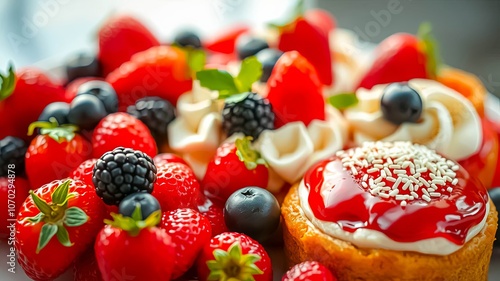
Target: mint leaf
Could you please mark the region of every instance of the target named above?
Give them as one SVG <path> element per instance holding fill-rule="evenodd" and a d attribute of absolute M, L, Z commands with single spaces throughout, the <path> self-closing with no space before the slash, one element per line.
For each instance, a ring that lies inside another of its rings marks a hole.
<path fill-rule="evenodd" d="M 187 55 L 188 65 L 191 71 L 195 73 L 199 71 L 203 70 L 206 62 L 206 55 L 204 51 L 197 49 L 192 48 L 188 48 L 186 49 Z"/>
<path fill-rule="evenodd" d="M 418 36 L 420 40 L 421 47 L 423 51 L 426 55 L 426 60 L 427 58 L 426 65 L 427 75 L 431 78 L 435 78 L 437 74 L 438 67 L 440 62 L 439 50 L 437 40 L 433 37 L 432 32 L 432 25 L 428 22 L 423 22 L 420 26 L 418 32 Z"/>
<path fill-rule="evenodd" d="M 348 108 L 357 104 L 358 100 L 355 94 L 356 93 L 340 93 L 342 94 L 338 94 L 328 97 L 327 102 L 334 107 L 340 110 L 342 110 Z"/>
<path fill-rule="evenodd" d="M 16 82 L 16 77 L 14 72 L 14 68 L 12 64 L 9 65 L 8 74 L 6 75 L 0 74 L 0 101 L 1 101 L 9 97 L 13 92 L 15 88 Z"/>
<path fill-rule="evenodd" d="M 262 65 L 255 56 L 252 56 L 247 58 L 242 61 L 240 71 L 236 78 L 236 84 L 240 92 L 245 92 L 250 91 L 253 83 L 259 80 L 262 74 Z"/>
<path fill-rule="evenodd" d="M 206 70 L 201 70 L 196 73 L 196 79 L 200 80 L 200 85 L 207 88 L 211 90 L 219 91 L 219 98 L 224 98 L 236 93 L 240 93 L 231 74 L 224 70 L 212 69 L 208 69 Z"/>

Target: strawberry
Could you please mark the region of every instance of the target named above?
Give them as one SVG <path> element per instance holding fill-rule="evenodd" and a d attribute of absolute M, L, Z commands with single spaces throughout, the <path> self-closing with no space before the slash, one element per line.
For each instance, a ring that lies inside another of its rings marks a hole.
<path fill-rule="evenodd" d="M 75 180 L 80 180 L 86 183 L 91 186 L 93 186 L 92 178 L 93 174 L 93 170 L 94 166 L 97 161 L 97 159 L 96 158 L 92 158 L 84 161 L 75 169 L 69 174 L 69 177 Z"/>
<path fill-rule="evenodd" d="M 136 54 L 127 62 L 107 76 L 106 81 L 112 85 L 118 96 L 120 111 L 126 111 L 127 107 L 135 104 L 136 100 L 149 96 L 157 96 L 166 100 L 175 106 L 179 96 L 192 89 L 192 81 L 188 61 L 187 52 L 179 48 L 168 46 L 158 46 Z"/>
<path fill-rule="evenodd" d="M 25 179 L 18 177 L 14 174 L 9 174 L 9 176 L 4 177 L 0 177 L 0 239 L 5 239 L 9 237 L 8 245 L 13 245 L 15 236 L 8 237 L 12 232 L 10 231 L 14 230 L 17 213 L 23 203 L 29 194 L 30 187 L 29 182 Z"/>
<path fill-rule="evenodd" d="M 494 175 L 493 177 L 491 186 L 494 187 L 499 187 L 500 185 L 500 153 L 498 153 L 495 168 Z M 496 132 L 496 134 L 499 141 L 500 139 L 500 121 L 497 120 L 496 122 L 492 121 L 489 122 L 491 127 L 492 131 Z"/>
<path fill-rule="evenodd" d="M 98 57 L 101 63 L 104 75 L 106 75 L 118 67 L 123 63 L 129 60 L 134 54 L 148 49 L 154 46 L 159 46 L 160 44 L 153 34 L 140 22 L 136 19 L 128 15 L 118 15 L 107 20 L 99 30 L 98 35 L 99 46 Z"/>
<path fill-rule="evenodd" d="M 206 195 L 211 198 L 223 204 L 232 193 L 241 188 L 249 186 L 257 186 L 263 188 L 267 187 L 269 172 L 264 160 L 261 158 L 259 153 L 250 147 L 250 138 L 237 139 L 234 143 L 224 143 L 218 148 L 214 157 L 208 164 L 206 173 L 202 181 L 201 185 Z"/>
<path fill-rule="evenodd" d="M 212 238 L 210 242 L 205 245 L 197 261 L 197 268 L 199 280 L 239 280 L 268 281 L 272 280 L 272 270 L 270 258 L 263 247 L 258 242 L 243 234 L 232 232 L 225 232 Z"/>
<path fill-rule="evenodd" d="M 64 89 L 62 85 L 52 80 L 44 73 L 40 70 L 32 68 L 28 68 L 18 71 L 15 75 L 12 66 L 7 77 L 2 75 L 0 79 L 0 120 L 4 120 L 0 124 L 0 139 L 10 136 L 18 137 L 28 142 L 31 138 L 27 134 L 29 125 L 37 120 L 46 105 L 56 101 L 67 102 L 70 100 L 66 98 Z M 26 102 L 28 101 L 37 101 L 35 102 Z"/>
<path fill-rule="evenodd" d="M 236 25 L 224 31 L 217 33 L 217 36 L 208 40 L 203 44 L 206 49 L 213 52 L 220 53 L 229 54 L 233 54 L 235 50 L 236 41 L 239 36 L 249 30 L 249 26 L 240 25 Z"/>
<path fill-rule="evenodd" d="M 113 214 L 114 221 L 110 221 L 106 220 L 107 225 L 101 230 L 96 239 L 94 249 L 99 268 L 104 281 L 119 280 L 170 280 L 175 260 L 175 247 L 171 238 L 164 229 L 156 227 L 161 219 L 161 211 L 155 211 L 143 221 L 142 218 L 140 205 L 139 203 L 131 217 L 125 217 L 119 214 Z"/>
<path fill-rule="evenodd" d="M 153 160 L 155 164 L 155 165 L 159 166 L 167 162 L 170 163 L 174 163 L 172 162 L 178 163 L 185 164 L 183 165 L 189 166 L 185 161 L 184 159 L 177 155 L 172 153 L 162 153 L 155 156 L 154 156 Z"/>
<path fill-rule="evenodd" d="M 301 13 L 292 22 L 280 27 L 280 36 L 277 48 L 285 52 L 290 51 L 297 51 L 309 61 L 313 65 L 317 72 L 319 79 L 323 85 L 332 85 L 334 78 L 332 64 L 333 60 L 329 44 L 329 32 L 325 31 L 335 24 L 323 22 L 316 16 L 317 12 L 308 16 Z M 303 10 L 303 1 L 298 1 L 297 9 Z M 315 18 L 312 20 L 309 18 Z"/>
<path fill-rule="evenodd" d="M 424 78 L 429 79 L 435 77 L 436 67 L 435 44 L 432 37 L 430 37 L 430 27 L 427 25 L 422 25 L 419 31 L 420 38 L 411 34 L 403 33 L 397 33 L 390 36 L 383 40 L 376 48 L 374 52 L 375 57 L 371 67 L 362 78 L 358 86 L 359 87 L 370 89 L 375 85 L 380 84 L 386 84 L 396 82 L 401 82 L 416 78 Z"/>
<path fill-rule="evenodd" d="M 16 227 L 16 248 L 19 257 L 18 261 L 28 276 L 35 280 L 53 280 L 71 266 L 73 261 L 93 243 L 95 236 L 101 228 L 105 212 L 104 205 L 95 192 L 94 188 L 81 181 L 67 180 L 55 180 L 31 192 L 18 213 Z"/>
<path fill-rule="evenodd" d="M 152 195 L 157 198 L 163 211 L 167 211 L 174 210 L 178 208 L 188 208 L 197 209 L 198 202 L 202 202 L 203 198 L 198 181 L 193 172 L 188 166 L 180 163 L 163 162 L 163 164 L 157 167 L 157 179 L 154 185 Z"/>
<path fill-rule="evenodd" d="M 172 279 L 175 279 L 181 276 L 189 270 L 196 260 L 197 257 L 203 246 L 209 242 L 211 237 L 211 228 L 210 221 L 198 212 L 192 209 L 187 208 L 183 209 L 178 209 L 164 213 L 159 227 L 165 229 L 172 239 L 172 241 L 175 245 L 175 251 L 176 255 Z"/>
<path fill-rule="evenodd" d="M 283 54 L 277 62 L 268 81 L 269 92 L 267 97 L 271 104 L 276 116 L 275 123 L 275 127 L 278 128 L 289 122 L 302 121 L 306 126 L 314 119 L 325 120 L 325 102 L 322 93 L 322 88 L 314 68 L 302 55 L 295 51 L 291 51 Z"/>
<path fill-rule="evenodd" d="M 136 118 L 126 113 L 118 112 L 109 115 L 102 119 L 95 129 L 92 137 L 93 155 L 94 158 L 100 158 L 105 152 L 110 151 L 120 146 L 139 150 L 147 154 L 148 156 L 153 157 L 157 154 L 157 147 L 154 139 L 146 125 Z"/>
<path fill-rule="evenodd" d="M 292 267 L 291 269 L 286 272 L 281 281 L 335 281 L 337 280 L 332 274 L 328 268 L 318 262 L 314 261 L 306 261 Z"/>
<path fill-rule="evenodd" d="M 210 199 L 206 198 L 205 202 L 201 205 L 198 206 L 198 211 L 210 221 L 212 232 L 212 237 L 225 232 L 229 231 L 225 223 L 223 215 L 223 207 L 213 203 Z"/>
<path fill-rule="evenodd" d="M 40 134 L 33 139 L 27 150 L 25 162 L 27 175 L 32 187 L 37 188 L 53 180 L 67 177 L 72 170 L 85 160 L 89 158 L 92 151 L 91 144 L 80 135 L 75 133 L 76 127 L 69 125 L 58 126 L 57 122 L 40 122 L 33 122 L 29 129 L 30 136 L 36 128 L 40 128 Z"/>
<path fill-rule="evenodd" d="M 333 31 L 336 27 L 336 21 L 334 17 L 331 13 L 326 10 L 320 9 L 310 9 L 305 12 L 304 16 L 307 21 L 311 24 L 315 26 L 328 37 L 331 31 Z"/>
<path fill-rule="evenodd" d="M 78 258 L 74 264 L 74 281 L 103 281 L 97 262 L 93 249 L 90 249 L 85 253 Z"/>

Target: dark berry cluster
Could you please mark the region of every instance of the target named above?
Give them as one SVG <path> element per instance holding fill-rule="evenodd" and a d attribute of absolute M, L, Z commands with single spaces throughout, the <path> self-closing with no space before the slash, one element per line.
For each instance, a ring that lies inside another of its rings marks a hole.
<path fill-rule="evenodd" d="M 158 141 L 167 136 L 167 130 L 168 124 L 174 120 L 176 116 L 175 113 L 175 108 L 169 101 L 162 99 L 158 97 L 146 97 L 136 101 L 135 105 L 127 107 L 127 112 L 142 121 L 150 130 L 153 135 Z"/>

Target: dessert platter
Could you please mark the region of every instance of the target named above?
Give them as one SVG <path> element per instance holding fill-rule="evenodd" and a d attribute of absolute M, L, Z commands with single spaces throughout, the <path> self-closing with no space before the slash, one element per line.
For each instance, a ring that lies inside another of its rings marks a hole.
<path fill-rule="evenodd" d="M 500 198 L 500 164 L 499 159 L 500 107 L 475 75 L 442 63 L 429 24 L 423 24 L 418 34 L 396 33 L 370 48 L 352 33 L 337 27 L 334 16 L 324 10 L 298 10 L 288 21 L 261 31 L 246 25 L 230 26 L 208 39 L 188 30 L 175 34 L 173 42 L 160 42 L 139 20 L 129 15 L 113 15 L 98 29 L 98 54 L 78 54 L 50 73 L 33 67 L 16 69 L 11 65 L 0 77 L 0 120 L 0 143 L 1 249 L 5 254 L 0 280 L 322 280 L 327 281 L 376 280 L 499 280 L 500 253 L 495 246 Z"/>

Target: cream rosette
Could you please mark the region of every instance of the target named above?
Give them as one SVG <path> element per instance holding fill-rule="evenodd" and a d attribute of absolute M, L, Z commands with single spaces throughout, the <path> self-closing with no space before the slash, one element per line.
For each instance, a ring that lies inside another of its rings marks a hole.
<path fill-rule="evenodd" d="M 309 168 L 318 161 L 333 156 L 335 152 L 343 148 L 347 138 L 347 125 L 341 113 L 330 105 L 326 105 L 325 109 L 326 113 L 326 120 L 314 120 L 306 127 L 303 122 L 291 122 L 275 130 L 267 130 L 263 132 L 259 138 L 257 145 L 257 150 L 261 153 L 261 157 L 265 159 L 272 171 L 285 181 L 291 184 L 299 181 L 307 170 Z"/>
<path fill-rule="evenodd" d="M 222 140 L 221 119 L 216 98 L 217 94 L 199 85 L 199 81 L 194 80 L 192 91 L 185 93 L 179 97 L 177 104 L 177 116 L 175 120 L 168 125 L 168 139 L 170 148 L 176 152 L 181 154 L 186 161 L 191 165 L 197 177 L 202 179 L 208 163 Z"/>
<path fill-rule="evenodd" d="M 378 85 L 369 90 L 362 88 L 356 92 L 359 101 L 357 105 L 345 111 L 345 117 L 352 129 L 355 143 L 359 145 L 365 141 L 409 141 L 425 145 L 454 160 L 459 161 L 467 158 L 479 150 L 482 140 L 482 130 L 480 118 L 473 106 L 465 97 L 453 90 L 437 82 L 423 79 L 412 79 L 408 84 L 417 91 L 422 99 L 423 105 L 422 113 L 419 121 L 415 123 L 404 123 L 396 125 L 386 120 L 382 114 L 380 102 L 386 85 Z"/>

